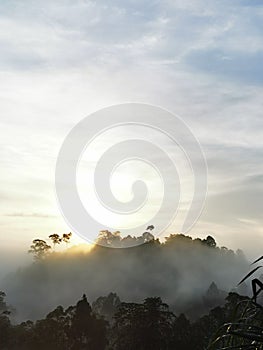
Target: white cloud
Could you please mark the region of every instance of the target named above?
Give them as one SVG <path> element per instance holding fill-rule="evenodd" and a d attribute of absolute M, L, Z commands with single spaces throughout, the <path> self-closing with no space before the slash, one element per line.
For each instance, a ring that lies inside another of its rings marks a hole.
<path fill-rule="evenodd" d="M 44 213 L 57 212 L 53 186 L 55 161 L 60 146 L 67 133 L 80 119 L 96 109 L 120 102 L 135 101 L 160 105 L 178 114 L 187 122 L 204 146 L 210 169 L 209 188 L 212 193 L 213 213 L 226 202 L 231 202 L 238 212 L 233 209 L 239 219 L 251 220 L 251 210 L 248 218 L 233 199 L 231 190 L 228 197 L 224 191 L 235 184 L 235 198 L 251 201 L 254 185 L 245 183 L 247 176 L 262 175 L 262 95 L 262 58 L 263 47 L 262 8 L 250 5 L 245 1 L 153 1 L 114 1 L 110 3 L 79 0 L 56 2 L 46 1 L 44 5 L 38 1 L 3 3 L 0 18 L 1 31 L 0 36 L 1 55 L 0 60 L 1 142 L 1 182 L 4 186 L 2 192 L 5 203 L 0 206 L 1 213 Z M 8 231 L 21 232 L 20 222 L 2 217 L 1 222 L 3 242 Z M 40 231 L 49 231 L 53 225 L 58 229 L 64 227 L 61 219 L 49 218 Z M 37 223 L 30 223 L 29 216 L 25 215 L 26 236 L 32 235 Z M 219 216 L 208 214 L 212 229 L 218 225 Z M 225 224 L 231 225 L 230 231 L 234 233 L 236 222 L 230 224 L 225 218 Z M 240 225 L 239 229 L 244 233 L 244 226 Z"/>

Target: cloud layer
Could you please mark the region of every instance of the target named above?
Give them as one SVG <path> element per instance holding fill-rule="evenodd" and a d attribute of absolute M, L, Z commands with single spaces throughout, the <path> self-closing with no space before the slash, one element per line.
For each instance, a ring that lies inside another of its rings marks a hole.
<path fill-rule="evenodd" d="M 1 143 L 0 160 L 1 170 L 0 239 L 2 247 L 10 244 L 6 241 L 16 241 L 25 245 L 36 235 L 47 235 L 55 231 L 65 231 L 67 227 L 58 211 L 53 187 L 55 162 L 60 145 L 69 131 L 78 121 L 91 112 L 108 105 L 130 101 L 158 104 L 181 116 L 200 140 L 207 158 L 209 170 L 209 190 L 206 208 L 197 225 L 191 233 L 199 235 L 206 230 L 212 231 L 222 245 L 244 248 L 251 256 L 260 253 L 259 241 L 262 237 L 262 173 L 263 122 L 262 115 L 263 70 L 262 66 L 263 50 L 262 1 L 219 1 L 191 0 L 163 1 L 124 1 L 100 2 L 80 0 L 72 2 L 64 0 L 60 2 L 20 1 L 1 1 L 0 32 L 1 55 L 0 59 Z"/>

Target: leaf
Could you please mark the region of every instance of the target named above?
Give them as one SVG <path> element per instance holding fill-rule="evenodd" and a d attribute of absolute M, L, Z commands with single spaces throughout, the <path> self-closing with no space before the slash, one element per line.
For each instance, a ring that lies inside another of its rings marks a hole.
<path fill-rule="evenodd" d="M 256 271 L 260 268 L 263 267 L 263 266 L 259 266 L 257 267 L 248 273 L 238 284 L 238 286 L 248 278 Z"/>
<path fill-rule="evenodd" d="M 250 264 L 252 265 L 258 262 L 263 259 L 263 256 L 262 256 L 256 260 L 252 263 Z"/>

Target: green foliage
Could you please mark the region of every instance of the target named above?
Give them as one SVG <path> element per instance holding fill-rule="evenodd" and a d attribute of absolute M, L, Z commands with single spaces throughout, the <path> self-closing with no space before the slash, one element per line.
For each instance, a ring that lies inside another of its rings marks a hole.
<path fill-rule="evenodd" d="M 241 299 L 240 296 L 236 303 L 228 322 L 225 322 L 218 330 L 213 337 L 208 349 L 248 349 L 263 350 L 263 310 L 261 306 L 253 302 L 248 298 Z"/>
<path fill-rule="evenodd" d="M 263 290 L 263 283 L 258 279 L 255 278 L 251 280 L 253 295 L 251 299 L 247 297 L 242 299 L 240 297 L 237 303 L 229 323 L 225 323 L 218 331 L 211 343 L 208 349 L 248 349 L 263 350 L 263 306 L 257 303 L 257 297 Z M 251 277 L 262 266 L 258 266 L 248 273 L 239 283 L 239 285 Z M 252 265 L 261 261 L 263 257 L 260 257 L 252 263 Z"/>

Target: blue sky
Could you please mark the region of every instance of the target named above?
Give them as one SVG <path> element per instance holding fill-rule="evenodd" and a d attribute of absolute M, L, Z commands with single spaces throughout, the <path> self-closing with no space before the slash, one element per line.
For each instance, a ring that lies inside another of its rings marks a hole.
<path fill-rule="evenodd" d="M 54 192 L 54 171 L 57 153 L 64 138 L 72 127 L 86 115 L 108 105 L 130 101 L 157 104 L 181 116 L 200 140 L 207 158 L 209 171 L 208 196 L 204 212 L 191 234 L 196 235 L 213 234 L 219 243 L 235 249 L 242 248 L 250 255 L 261 254 L 262 229 L 263 125 L 262 107 L 263 101 L 263 2 L 254 0 L 230 1 L 224 0 L 120 1 L 6 1 L 0 0 L 0 79 L 1 139 L 0 158 L 1 166 L 0 243 L 3 249 L 24 249 L 36 235 L 46 236 L 53 232 L 62 232 L 68 229 L 58 210 Z"/>

